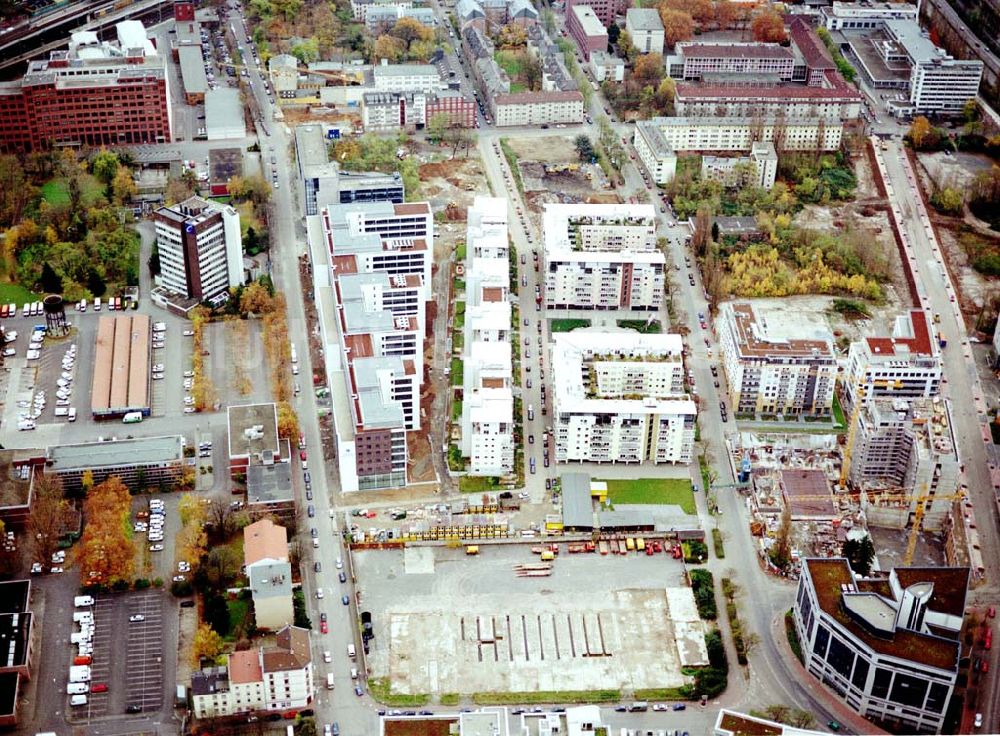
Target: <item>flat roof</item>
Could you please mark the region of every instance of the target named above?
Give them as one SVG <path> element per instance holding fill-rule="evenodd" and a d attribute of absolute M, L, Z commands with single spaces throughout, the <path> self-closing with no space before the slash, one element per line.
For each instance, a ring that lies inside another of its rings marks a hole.
<path fill-rule="evenodd" d="M 595 526 L 595 517 L 591 492 L 591 477 L 588 473 L 572 472 L 560 474 L 562 505 L 563 522 L 566 527 L 590 529 Z"/>
<path fill-rule="evenodd" d="M 339 167 L 335 162 L 330 161 L 324 136 L 322 126 L 316 124 L 296 126 L 295 133 L 296 154 L 301 175 L 306 178 L 338 177 Z"/>
<path fill-rule="evenodd" d="M 779 44 L 761 43 L 736 43 L 726 42 L 717 44 L 711 43 L 681 43 L 677 45 L 677 51 L 685 58 L 766 59 L 793 59 L 794 55 L 790 49 Z"/>
<path fill-rule="evenodd" d="M 243 176 L 243 152 L 241 148 L 217 148 L 209 150 L 209 160 L 210 180 L 214 182 L 227 182 L 232 176 Z"/>
<path fill-rule="evenodd" d="M 583 31 L 588 37 L 607 35 L 607 29 L 589 5 L 573 5 L 571 9 Z"/>
<path fill-rule="evenodd" d="M 734 341 L 741 357 L 754 357 L 767 358 L 772 356 L 785 358 L 798 357 L 825 358 L 831 363 L 835 360 L 831 339 L 790 338 L 769 333 L 765 322 L 759 319 L 750 303 L 729 303 L 721 305 L 723 310 L 729 314 L 728 320 L 734 331 Z M 814 330 L 814 326 L 804 326 L 803 329 Z"/>
<path fill-rule="evenodd" d="M 226 87 L 220 87 L 205 92 L 205 126 L 211 136 L 213 130 L 224 130 L 238 125 L 243 128 L 245 137 L 245 124 L 244 111 L 238 89 Z"/>
<path fill-rule="evenodd" d="M 258 463 L 251 464 L 247 468 L 247 498 L 249 504 L 265 504 L 282 503 L 294 501 L 294 496 L 291 477 L 291 464 L 286 462 L 278 462 L 273 464 L 265 465 Z"/>
<path fill-rule="evenodd" d="M 96 468 L 169 464 L 183 459 L 184 438 L 180 435 L 111 440 L 103 442 L 95 442 L 52 446 L 48 450 L 46 463 L 49 469 L 57 473 L 80 471 L 91 468 Z"/>
<path fill-rule="evenodd" d="M 229 441 L 229 454 L 231 458 L 259 455 L 270 450 L 276 458 L 280 456 L 280 447 L 277 428 L 277 411 L 275 403 L 262 403 L 258 404 L 231 406 L 227 409 Z"/>
<path fill-rule="evenodd" d="M 92 384 L 92 411 L 95 416 L 114 416 L 133 411 L 149 412 L 149 378 L 150 360 L 149 345 L 151 329 L 151 321 L 149 315 L 138 314 L 127 316 L 100 316 L 97 333 Z"/>
<path fill-rule="evenodd" d="M 896 319 L 891 337 L 869 337 L 865 338 L 869 351 L 874 354 L 903 357 L 916 356 L 936 356 L 938 352 L 936 343 L 931 339 L 930 323 L 927 315 L 924 311 L 914 309 Z"/>
<path fill-rule="evenodd" d="M 25 507 L 29 505 L 33 474 L 32 469 L 33 465 L 29 461 L 31 457 L 45 458 L 45 449 L 21 450 L 0 450 L 0 517 L 4 510 L 14 507 Z"/>
<path fill-rule="evenodd" d="M 638 30 L 647 31 L 663 31 L 664 29 L 658 10 L 654 8 L 634 8 L 629 8 L 626 13 L 626 24 Z"/>
<path fill-rule="evenodd" d="M 838 514 L 830 483 L 823 471 L 816 469 L 787 469 L 779 472 L 783 497 L 786 505 L 793 517 L 832 517 Z"/>
<path fill-rule="evenodd" d="M 208 90 L 208 80 L 204 68 L 204 62 L 201 46 L 181 46 L 178 51 L 183 88 L 186 94 L 205 94 Z"/>

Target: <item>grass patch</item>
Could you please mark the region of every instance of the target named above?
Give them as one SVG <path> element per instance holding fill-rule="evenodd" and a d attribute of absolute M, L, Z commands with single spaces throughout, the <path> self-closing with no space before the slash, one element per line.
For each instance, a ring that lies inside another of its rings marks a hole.
<path fill-rule="evenodd" d="M 467 256 L 467 245 L 464 241 L 457 244 L 455 250 L 455 256 L 457 261 L 464 262 Z"/>
<path fill-rule="evenodd" d="M 550 320 L 550 332 L 569 332 L 579 328 L 590 327 L 591 321 L 587 319 L 563 318 Z"/>
<path fill-rule="evenodd" d="M 833 416 L 836 424 L 841 427 L 846 427 L 846 420 L 839 398 L 835 392 L 833 397 L 832 408 Z"/>
<path fill-rule="evenodd" d="M 240 598 L 229 600 L 226 601 L 229 614 L 229 634 L 224 638 L 228 641 L 235 641 L 237 632 L 245 631 L 244 623 L 247 617 L 251 601 Z"/>
<path fill-rule="evenodd" d="M 465 280 L 456 278 L 453 283 L 453 289 L 454 293 L 464 292 L 466 288 L 466 284 Z"/>
<path fill-rule="evenodd" d="M 730 578 L 724 577 L 721 582 L 723 593 L 726 600 L 726 609 L 739 664 L 747 666 L 746 644 L 740 619 L 736 599 L 739 593 L 739 589 Z"/>
<path fill-rule="evenodd" d="M 675 688 L 656 688 L 638 689 L 634 691 L 634 698 L 637 700 L 652 701 L 679 701 L 690 700 L 690 694 L 683 688 L 677 687 Z"/>
<path fill-rule="evenodd" d="M 459 358 L 451 358 L 451 386 L 462 386 L 464 382 L 464 362 Z"/>
<path fill-rule="evenodd" d="M 494 59 L 500 67 L 505 70 L 511 79 L 521 76 L 523 69 L 523 55 L 519 52 L 515 52 L 498 50 L 494 54 Z M 513 84 L 511 91 L 513 91 Z"/>
<path fill-rule="evenodd" d="M 373 678 L 368 681 L 369 690 L 372 696 L 377 700 L 386 705 L 401 707 L 412 707 L 425 705 L 429 700 L 429 696 L 425 694 L 413 694 L 415 695 L 391 693 L 391 685 L 388 678 Z"/>
<path fill-rule="evenodd" d="M 453 706 L 458 705 L 461 696 L 457 693 L 445 693 L 440 696 L 439 701 L 441 705 L 449 706 Z"/>
<path fill-rule="evenodd" d="M 529 91 L 527 85 L 521 82 L 511 82 L 510 87 L 510 92 L 513 94 Z"/>
<path fill-rule="evenodd" d="M 466 493 L 489 492 L 496 491 L 499 487 L 499 479 L 493 476 L 463 476 L 459 478 L 459 490 Z"/>
<path fill-rule="evenodd" d="M 541 691 L 519 692 L 498 692 L 486 691 L 473 694 L 472 699 L 477 705 L 507 705 L 549 703 L 616 703 L 620 701 L 622 695 L 620 690 L 598 690 L 592 691 L 582 690 L 580 691 Z"/>
<path fill-rule="evenodd" d="M 462 415 L 463 408 L 463 404 L 462 400 L 456 399 L 452 403 L 452 421 L 459 421 Z"/>
<path fill-rule="evenodd" d="M 632 329 L 644 334 L 658 334 L 662 332 L 662 327 L 659 321 L 653 320 L 648 322 L 645 320 L 618 320 L 617 325 L 622 328 Z"/>
<path fill-rule="evenodd" d="M 700 454 L 699 457 L 699 464 L 700 472 L 703 483 L 703 487 L 706 494 L 710 492 L 711 488 L 712 474 L 706 458 L 704 454 Z"/>
<path fill-rule="evenodd" d="M 717 528 L 712 528 L 712 535 L 713 545 L 715 556 L 719 559 L 725 559 L 725 555 L 724 544 L 721 530 Z"/>
<path fill-rule="evenodd" d="M 70 204 L 69 179 L 61 177 L 51 179 L 41 187 L 42 198 L 55 208 Z M 96 178 L 88 174 L 81 174 L 78 178 L 82 205 L 89 207 L 95 205 L 103 196 L 103 187 Z"/>
<path fill-rule="evenodd" d="M 661 505 L 670 504 L 679 506 L 687 514 L 696 514 L 695 501 L 690 481 L 686 479 L 653 478 L 631 480 L 606 480 L 611 504 L 656 504 Z"/>
<path fill-rule="evenodd" d="M 8 304 L 14 303 L 19 311 L 23 304 L 40 300 L 40 296 L 18 284 L 5 284 L 0 284 L 0 303 Z"/>
<path fill-rule="evenodd" d="M 793 652 L 800 662 L 804 665 L 804 658 L 800 642 L 795 627 L 793 614 L 791 610 L 785 613 L 784 620 L 787 640 Z"/>

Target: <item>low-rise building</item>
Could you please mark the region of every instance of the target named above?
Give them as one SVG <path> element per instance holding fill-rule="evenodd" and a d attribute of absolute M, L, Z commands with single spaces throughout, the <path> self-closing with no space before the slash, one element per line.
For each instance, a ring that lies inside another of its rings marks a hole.
<path fill-rule="evenodd" d="M 493 101 L 495 113 L 495 123 L 497 127 L 569 124 L 579 124 L 583 119 L 584 107 L 582 94 L 577 90 L 570 91 L 526 92 L 499 95 Z"/>
<path fill-rule="evenodd" d="M 762 79 L 770 78 L 787 82 L 797 78 L 804 79 L 805 75 L 804 63 L 793 48 L 781 44 L 752 42 L 736 43 L 730 41 L 710 43 L 698 41 L 676 43 L 674 54 L 666 60 L 668 75 L 679 80 L 709 80 L 722 75 Z"/>
<path fill-rule="evenodd" d="M 374 92 L 365 94 L 363 98 L 362 119 L 365 130 L 372 131 L 404 130 L 411 131 L 422 129 L 437 115 L 446 115 L 448 127 L 459 127 L 470 128 L 475 126 L 476 102 L 458 92 L 443 91 L 438 93 L 411 92 L 407 93 L 384 93 Z"/>
<path fill-rule="evenodd" d="M 593 51 L 606 51 L 608 46 L 608 35 L 605 27 L 595 14 L 592 8 L 587 5 L 574 5 L 567 11 L 566 22 L 566 29 L 576 42 L 580 49 L 585 61 L 589 61 L 590 55 Z"/>
<path fill-rule="evenodd" d="M 374 91 L 379 93 L 432 92 L 440 91 L 442 87 L 442 82 L 436 66 L 432 64 L 389 64 L 387 60 L 383 59 L 381 64 L 375 65 L 373 69 Z"/>
<path fill-rule="evenodd" d="M 846 559 L 804 559 L 792 616 L 807 671 L 836 692 L 843 702 L 869 720 L 891 724 L 910 733 L 941 733 L 958 678 L 962 645 L 960 640 L 970 572 L 968 568 L 926 567 L 895 568 L 888 573 L 859 577 L 852 571 Z"/>
<path fill-rule="evenodd" d="M 45 449 L 34 449 L 27 448 L 14 450 L 6 449 L 0 451 L 0 519 L 9 531 L 25 528 L 30 518 L 35 491 L 34 485 L 36 472 L 44 466 L 46 453 Z"/>
<path fill-rule="evenodd" d="M 771 142 L 753 142 L 749 156 L 734 157 L 703 156 L 701 176 L 705 180 L 709 179 L 719 181 L 728 186 L 753 186 L 769 189 L 774 185 L 777 173 L 778 157 Z"/>
<path fill-rule="evenodd" d="M 940 392 L 943 371 L 939 347 L 934 335 L 931 322 L 926 312 L 915 309 L 896 317 L 890 336 L 872 336 L 853 342 L 849 349 L 843 387 L 845 408 L 852 409 L 857 401 L 887 398 L 925 398 L 937 396 Z"/>
<path fill-rule="evenodd" d="M 862 2 L 845 2 L 841 0 L 833 0 L 832 4 L 820 8 L 820 14 L 823 24 L 828 31 L 854 31 L 873 30 L 882 28 L 886 20 L 900 20 L 918 22 L 918 6 L 905 3 L 881 2 L 874 0 L 866 0 Z"/>
<path fill-rule="evenodd" d="M 236 88 L 218 86 L 214 89 L 209 89 L 205 94 L 205 136 L 209 141 L 220 140 L 241 140 L 247 138 L 247 131 L 243 101 L 240 96 L 240 91 Z"/>
<path fill-rule="evenodd" d="M 556 462 L 665 463 L 688 463 L 692 460 L 696 406 L 684 392 L 683 343 L 679 335 L 651 335 L 612 333 L 574 332 L 554 335 L 551 351 L 553 382 L 553 428 Z"/>
<path fill-rule="evenodd" d="M 244 570 L 248 579 L 254 605 L 255 622 L 258 629 L 277 630 L 293 623 L 292 572 L 290 564 L 286 529 L 266 517 L 244 527 Z"/>
<path fill-rule="evenodd" d="M 760 734 L 764 736 L 820 736 L 823 732 L 795 727 L 785 724 L 723 708 L 717 715 L 712 736 L 744 736 L 750 734 Z"/>
<path fill-rule="evenodd" d="M 371 5 L 368 9 L 365 19 L 365 25 L 369 32 L 376 36 L 388 31 L 402 18 L 410 18 L 428 27 L 433 27 L 437 25 L 437 20 L 432 7 L 413 7 L 410 2 L 381 5 Z"/>
<path fill-rule="evenodd" d="M 657 8 L 647 8 L 631 7 L 626 12 L 626 20 L 625 29 L 629 34 L 634 47 L 642 54 L 663 52 L 665 40 L 665 34 L 663 24 Z"/>
<path fill-rule="evenodd" d="M 277 409 L 274 403 L 228 406 L 227 411 L 228 445 L 228 462 L 230 475 L 234 477 L 246 474 L 250 465 L 277 462 L 288 462 L 290 458 L 290 450 L 288 442 L 279 438 L 277 424 Z"/>
<path fill-rule="evenodd" d="M 285 98 L 294 98 L 298 87 L 298 81 L 299 75 L 297 58 L 289 54 L 278 54 L 268 59 L 268 70 L 272 86 L 276 95 Z"/>
<path fill-rule="evenodd" d="M 31 597 L 31 583 L 27 580 L 0 581 L 0 644 L 4 655 L 0 663 L 0 726 L 9 728 L 18 726 L 21 701 L 31 675 L 34 652 L 34 612 L 30 609 Z"/>
<path fill-rule="evenodd" d="M 618 82 L 624 81 L 625 65 L 625 61 L 619 57 L 606 51 L 596 50 L 590 54 L 590 67 L 594 77 L 597 82 L 609 81 Z"/>
<path fill-rule="evenodd" d="M 311 658 L 309 629 L 287 626 L 277 632 L 275 646 L 238 651 L 228 655 L 228 666 L 203 669 L 193 673 L 191 691 L 195 718 L 221 717 L 260 712 L 270 712 L 307 707 L 312 701 L 315 687 L 313 662 Z"/>
<path fill-rule="evenodd" d="M 136 492 L 153 488 L 170 489 L 182 479 L 185 464 L 184 453 L 184 438 L 178 434 L 170 436 L 115 439 L 105 441 L 49 446 L 46 456 L 46 472 L 55 475 L 61 482 L 64 491 L 72 493 L 80 490 L 84 474 L 90 471 L 95 485 L 115 475 L 127 486 Z"/>
<path fill-rule="evenodd" d="M 782 334 L 762 321 L 749 303 L 723 303 L 717 319 L 721 356 L 733 409 L 737 414 L 827 417 L 831 415 L 838 369 L 831 336 L 824 333 L 800 336 L 811 331 L 808 327 L 800 327 L 798 336 Z"/>
<path fill-rule="evenodd" d="M 944 526 L 961 483 L 961 465 L 951 417 L 951 404 L 948 400 L 918 398 L 912 399 L 895 398 L 868 400 L 853 415 L 854 444 L 849 459 L 849 483 L 854 489 L 866 492 L 866 517 L 870 525 L 902 529 L 911 523 L 918 503 L 924 503 L 922 527 L 929 531 L 940 531 Z"/>

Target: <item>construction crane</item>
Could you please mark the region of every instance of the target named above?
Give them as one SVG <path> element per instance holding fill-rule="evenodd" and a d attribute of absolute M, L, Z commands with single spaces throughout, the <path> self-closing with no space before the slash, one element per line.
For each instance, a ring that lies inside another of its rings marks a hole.
<path fill-rule="evenodd" d="M 913 522 L 909 534 L 906 548 L 903 559 L 903 566 L 909 566 L 912 562 L 918 540 L 923 518 L 926 512 L 926 504 L 930 501 L 953 501 L 966 499 L 967 495 L 962 489 L 952 493 L 928 493 L 896 492 L 903 489 L 891 488 L 884 491 L 869 490 L 864 492 L 868 495 L 871 504 L 878 502 L 916 503 Z M 795 495 L 786 500 L 783 493 L 783 500 L 800 501 L 837 501 L 837 494 L 817 494 Z"/>

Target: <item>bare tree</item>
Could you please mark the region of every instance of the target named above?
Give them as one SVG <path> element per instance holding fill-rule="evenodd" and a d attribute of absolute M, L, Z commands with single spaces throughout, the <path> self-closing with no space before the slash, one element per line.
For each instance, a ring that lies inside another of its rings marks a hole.
<path fill-rule="evenodd" d="M 71 508 L 64 496 L 60 482 L 57 478 L 40 473 L 36 473 L 34 480 L 33 492 L 34 496 L 27 531 L 31 541 L 32 560 L 46 565 L 58 547 L 59 540 L 70 517 Z"/>

